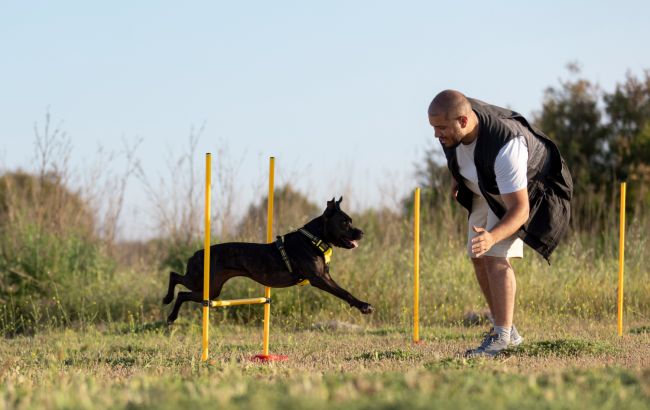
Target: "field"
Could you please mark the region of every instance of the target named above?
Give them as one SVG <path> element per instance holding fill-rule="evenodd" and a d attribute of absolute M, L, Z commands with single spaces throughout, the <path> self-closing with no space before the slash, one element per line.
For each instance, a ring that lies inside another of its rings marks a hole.
<path fill-rule="evenodd" d="M 424 344 L 410 344 L 408 329 L 373 327 L 347 330 L 273 329 L 271 351 L 288 355 L 288 361 L 265 364 L 252 363 L 249 358 L 261 350 L 261 330 L 259 326 L 212 326 L 211 359 L 208 365 L 200 363 L 200 327 L 183 320 L 171 331 L 161 324 L 152 323 L 51 331 L 32 337 L 18 337 L 6 340 L 0 347 L 0 409 L 54 408 L 87 409 L 121 408 L 170 409 L 199 405 L 222 409 L 242 409 L 258 407 L 284 409 L 503 408 L 559 408 L 647 409 L 650 405 L 650 328 L 638 327 L 622 338 L 615 337 L 612 324 L 586 321 L 529 323 L 521 327 L 527 343 L 498 360 L 475 359 L 465 360 L 458 354 L 476 343 L 481 334 L 479 327 L 439 326 L 423 328 Z"/>
<path fill-rule="evenodd" d="M 243 409 L 263 406 L 270 409 L 491 408 L 579 408 L 650 409 L 650 328 L 648 324 L 650 277 L 644 262 L 648 252 L 639 226 L 630 230 L 630 237 L 639 244 L 628 252 L 624 337 L 616 337 L 616 250 L 587 235 L 569 238 L 550 264 L 533 255 L 514 264 L 518 274 L 517 325 L 525 339 L 523 346 L 498 359 L 462 359 L 463 350 L 477 345 L 488 326 L 462 324 L 465 313 L 485 308 L 469 264 L 452 237 L 443 241 L 430 222 L 423 231 L 421 313 L 423 345 L 411 345 L 411 243 L 408 225 L 392 224 L 394 233 L 373 234 L 372 219 L 368 217 L 366 242 L 354 252 L 336 251 L 332 264 L 333 276 L 348 289 L 377 308 L 375 314 L 366 317 L 327 294 L 305 286 L 273 291 L 271 352 L 290 356 L 285 363 L 253 364 L 248 358 L 261 352 L 261 306 L 243 306 L 213 311 L 209 364 L 200 363 L 200 306 L 185 304 L 178 321 L 170 328 L 163 324 L 168 309 L 159 306 L 168 271 L 136 266 L 70 276 L 66 285 L 55 284 L 50 299 L 11 299 L 0 307 L 0 326 L 4 339 L 0 347 L 0 409 L 46 409 L 175 408 L 200 405 L 229 409 Z M 225 287 L 223 298 L 258 296 L 262 288 L 245 279 L 236 278 Z"/>

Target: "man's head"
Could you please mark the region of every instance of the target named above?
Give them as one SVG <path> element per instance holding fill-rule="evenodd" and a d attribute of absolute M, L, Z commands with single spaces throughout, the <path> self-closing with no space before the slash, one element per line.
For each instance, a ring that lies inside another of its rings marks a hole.
<path fill-rule="evenodd" d="M 472 133 L 476 126 L 477 120 L 475 115 L 472 110 L 471 105 L 467 98 L 460 92 L 453 90 L 444 90 L 437 95 L 430 104 L 428 110 L 429 123 L 434 127 L 435 137 L 439 139 L 442 145 L 446 148 L 454 148 L 462 142 L 470 143 L 476 136 Z"/>

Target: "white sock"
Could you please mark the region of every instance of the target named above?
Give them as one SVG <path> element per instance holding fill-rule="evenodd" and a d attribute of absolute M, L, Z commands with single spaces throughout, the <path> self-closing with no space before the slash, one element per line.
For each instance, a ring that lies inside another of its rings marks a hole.
<path fill-rule="evenodd" d="M 495 333 L 499 335 L 501 339 L 507 342 L 511 341 L 510 340 L 511 328 L 509 327 L 499 326 L 495 326 L 494 329 Z"/>
<path fill-rule="evenodd" d="M 495 322 L 491 314 L 488 317 L 488 319 L 493 327 L 496 327 Z M 513 322 L 512 328 L 511 326 L 510 333 L 511 335 L 516 332 L 517 332 L 517 330 Z"/>

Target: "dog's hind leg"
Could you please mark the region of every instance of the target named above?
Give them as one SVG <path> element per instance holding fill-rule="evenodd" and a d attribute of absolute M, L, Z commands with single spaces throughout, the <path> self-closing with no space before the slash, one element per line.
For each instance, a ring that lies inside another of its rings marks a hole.
<path fill-rule="evenodd" d="M 173 301 L 174 297 L 174 290 L 176 285 L 180 283 L 189 289 L 191 289 L 187 282 L 186 277 L 175 272 L 170 272 L 169 280 L 168 291 L 166 295 L 162 300 L 163 305 L 169 304 Z"/>
<path fill-rule="evenodd" d="M 189 301 L 200 303 L 202 302 L 203 298 L 202 292 L 198 291 L 191 292 L 179 292 L 175 303 L 172 311 L 167 319 L 167 324 L 172 324 L 177 318 L 180 307 L 184 302 Z"/>

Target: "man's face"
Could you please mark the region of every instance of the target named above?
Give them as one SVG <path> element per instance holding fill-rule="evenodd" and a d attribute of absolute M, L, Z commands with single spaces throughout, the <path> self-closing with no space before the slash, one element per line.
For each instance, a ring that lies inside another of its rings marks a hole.
<path fill-rule="evenodd" d="M 448 118 L 444 115 L 429 116 L 429 121 L 434 130 L 435 136 L 445 148 L 454 148 L 459 145 L 466 134 L 467 117 Z"/>

